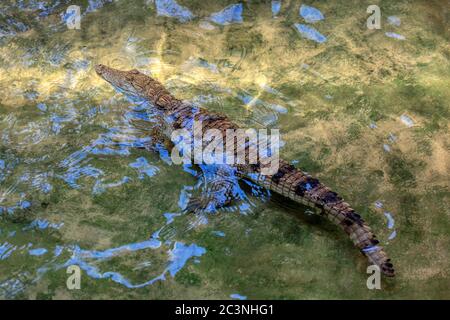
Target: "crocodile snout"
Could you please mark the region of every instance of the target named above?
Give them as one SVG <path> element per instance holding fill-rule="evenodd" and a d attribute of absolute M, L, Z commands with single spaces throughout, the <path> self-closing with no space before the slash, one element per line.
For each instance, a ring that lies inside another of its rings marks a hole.
<path fill-rule="evenodd" d="M 94 68 L 96 72 L 98 75 L 102 75 L 104 72 L 106 68 L 106 66 L 101 64 L 96 64 Z"/>

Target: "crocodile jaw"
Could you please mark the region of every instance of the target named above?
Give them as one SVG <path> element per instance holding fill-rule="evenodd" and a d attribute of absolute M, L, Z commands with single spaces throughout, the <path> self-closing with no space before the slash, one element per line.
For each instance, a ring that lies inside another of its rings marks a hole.
<path fill-rule="evenodd" d="M 114 87 L 119 90 L 127 94 L 136 95 L 142 94 L 137 90 L 133 84 L 133 79 L 128 76 L 133 71 L 121 71 L 101 64 L 97 64 L 94 68 L 97 74 Z"/>

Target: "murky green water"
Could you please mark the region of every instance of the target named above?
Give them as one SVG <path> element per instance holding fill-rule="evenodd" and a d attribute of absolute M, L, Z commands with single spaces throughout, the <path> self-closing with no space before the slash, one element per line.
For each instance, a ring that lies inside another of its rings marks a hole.
<path fill-rule="evenodd" d="M 281 1 L 280 11 L 269 1 L 177 1 L 117 1 L 3 1 L 0 7 L 0 297 L 7 298 L 81 299 L 93 298 L 182 299 L 227 298 L 236 293 L 249 299 L 374 298 L 450 298 L 449 122 L 450 116 L 449 8 L 445 1 L 373 1 L 382 8 L 382 30 L 367 30 L 367 3 L 359 1 Z M 277 198 L 266 201 L 263 192 L 215 215 L 197 216 L 182 213 L 180 206 L 193 191 L 197 181 L 186 167 L 172 165 L 162 145 L 152 153 L 138 148 L 147 141 L 152 124 L 143 107 L 126 99 L 95 74 L 93 67 L 97 62 L 121 69 L 139 68 L 163 82 L 175 95 L 228 115 L 242 126 L 280 128 L 285 145 L 281 156 L 312 174 L 344 196 L 368 221 L 392 258 L 398 274 L 395 279 L 382 279 L 382 290 L 367 290 L 366 261 L 342 232 L 306 208 L 284 203 Z M 81 6 L 81 29 L 69 30 L 62 16 L 69 4 Z M 74 263 L 82 268 L 81 290 L 68 290 L 66 267 Z M 130 118 L 143 118 L 149 128 L 130 125 Z M 315 10 L 298 13 L 302 4 L 319 9 L 324 18 Z"/>

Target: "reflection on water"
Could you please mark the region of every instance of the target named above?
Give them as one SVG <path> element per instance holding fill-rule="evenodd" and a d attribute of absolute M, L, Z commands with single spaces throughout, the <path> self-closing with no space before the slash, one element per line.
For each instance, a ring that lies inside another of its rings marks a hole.
<path fill-rule="evenodd" d="M 180 5 L 174 0 L 155 0 L 156 9 L 158 15 L 177 18 L 181 22 L 186 22 L 192 19 L 195 16 L 187 8 Z"/>
<path fill-rule="evenodd" d="M 219 12 L 215 13 L 213 13 L 210 17 L 211 21 L 221 25 L 227 25 L 233 23 L 241 23 L 243 22 L 242 15 L 243 9 L 243 5 L 239 3 L 240 4 L 234 4 L 227 7 Z"/>
<path fill-rule="evenodd" d="M 248 298 L 245 296 L 243 296 L 239 294 L 234 293 L 236 294 L 232 294 L 231 293 L 230 298 L 238 300 L 245 300 Z"/>
<path fill-rule="evenodd" d="M 127 245 L 102 251 L 95 251 L 83 250 L 78 247 L 72 248 L 72 257 L 64 264 L 64 268 L 71 265 L 78 265 L 91 277 L 97 279 L 111 279 L 115 282 L 119 283 L 129 288 L 138 288 L 153 284 L 157 281 L 164 280 L 167 272 L 174 278 L 177 273 L 186 263 L 190 258 L 202 256 L 207 250 L 194 244 L 186 245 L 180 242 L 175 242 L 172 249 L 168 250 L 168 265 L 161 274 L 145 282 L 138 284 L 133 284 L 121 274 L 117 272 L 108 271 L 103 273 L 94 265 L 86 261 L 92 260 L 98 262 L 115 256 L 125 252 L 132 252 L 147 249 L 156 249 L 161 247 L 161 241 L 155 239 L 151 239 L 147 241 Z"/>
<path fill-rule="evenodd" d="M 280 1 L 275 0 L 271 2 L 272 14 L 275 18 L 277 16 L 281 9 L 281 3 L 282 5 L 281 1 Z"/>
<path fill-rule="evenodd" d="M 448 259 L 442 254 L 448 246 L 448 189 L 448 100 L 448 52 L 441 44 L 445 36 L 438 18 L 434 24 L 422 22 L 423 10 L 431 10 L 429 16 L 439 17 L 439 7 L 405 9 L 401 4 L 386 9 L 386 29 L 369 34 L 363 29 L 367 11 L 357 2 L 347 4 L 265 1 L 256 3 L 232 1 L 191 2 L 179 0 L 129 1 L 81 0 L 81 30 L 66 28 L 68 1 L 5 1 L 0 4 L 0 276 L 0 296 L 9 298 L 42 295 L 37 284 L 48 283 L 51 296 L 63 293 L 72 297 L 109 296 L 103 284 L 116 288 L 119 295 L 132 291 L 137 297 L 177 297 L 188 288 L 194 297 L 212 297 L 238 299 L 257 298 L 341 297 L 342 288 L 348 288 L 347 298 L 373 297 L 363 287 L 365 273 L 350 244 L 338 232 L 319 220 L 306 221 L 296 218 L 306 210 L 298 207 L 291 216 L 287 206 L 267 202 L 271 194 L 249 181 L 240 181 L 229 171 L 234 201 L 227 208 L 209 208 L 212 213 L 192 215 L 186 210 L 191 200 L 207 191 L 223 177 L 223 168 L 208 166 L 173 166 L 167 144 L 158 134 L 158 121 L 149 103 L 114 91 L 92 71 L 96 62 L 124 69 L 138 68 L 162 81 L 174 94 L 199 106 L 224 113 L 244 127 L 281 128 L 285 145 L 281 153 L 287 160 L 326 181 L 363 213 L 400 266 L 399 286 L 389 290 L 406 298 L 413 292 L 436 292 L 436 282 L 448 277 Z M 82 282 L 83 293 L 67 293 L 65 267 L 77 264 L 91 281 Z"/>
<path fill-rule="evenodd" d="M 311 7 L 307 5 L 301 5 L 300 10 L 300 15 L 306 22 L 310 23 L 314 23 L 324 19 L 324 17 L 320 10 L 316 9 L 318 8 Z"/>

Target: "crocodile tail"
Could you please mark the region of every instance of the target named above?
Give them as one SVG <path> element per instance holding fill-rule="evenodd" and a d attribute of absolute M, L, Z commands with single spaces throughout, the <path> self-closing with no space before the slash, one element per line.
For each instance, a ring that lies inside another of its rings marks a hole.
<path fill-rule="evenodd" d="M 280 160 L 280 165 L 277 173 L 271 176 L 258 176 L 261 183 L 269 189 L 305 205 L 318 208 L 324 216 L 344 230 L 362 254 L 366 256 L 371 264 L 377 265 L 382 273 L 391 277 L 395 275 L 392 263 L 374 235 L 370 228 L 356 211 L 339 196 L 317 180 L 293 166 L 286 161 Z M 255 171 L 260 171 L 257 167 Z"/>
<path fill-rule="evenodd" d="M 372 232 L 370 228 L 365 222 L 347 203 L 339 201 L 334 204 L 326 205 L 324 207 L 324 215 L 331 221 L 337 225 L 347 233 L 349 237 L 357 248 L 368 258 L 370 264 L 378 266 L 383 274 L 389 277 L 395 276 L 393 265 L 374 234 Z"/>

